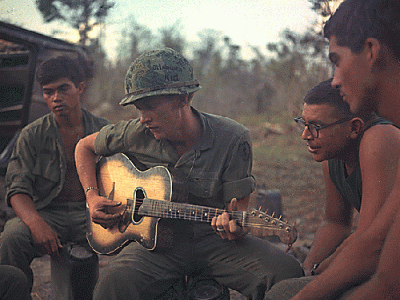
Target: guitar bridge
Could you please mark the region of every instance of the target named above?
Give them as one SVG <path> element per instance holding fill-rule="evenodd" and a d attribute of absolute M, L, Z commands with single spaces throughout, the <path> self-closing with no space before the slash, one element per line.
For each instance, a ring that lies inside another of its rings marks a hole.
<path fill-rule="evenodd" d="M 121 233 L 125 232 L 131 222 L 131 218 L 133 209 L 132 210 L 133 205 L 133 201 L 128 199 L 127 198 L 127 203 L 125 209 L 122 214 L 121 218 L 118 225 L 119 232 Z"/>

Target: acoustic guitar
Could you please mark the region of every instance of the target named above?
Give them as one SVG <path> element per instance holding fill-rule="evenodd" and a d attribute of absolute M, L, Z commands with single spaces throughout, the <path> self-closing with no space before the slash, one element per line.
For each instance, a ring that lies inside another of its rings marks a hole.
<path fill-rule="evenodd" d="M 92 222 L 88 208 L 87 211 L 87 239 L 94 251 L 101 254 L 113 254 L 132 241 L 136 241 L 149 250 L 155 249 L 156 245 L 167 243 L 170 232 L 167 225 L 164 234 L 159 223 L 160 219 L 179 219 L 211 223 L 212 218 L 226 212 L 242 227 L 249 227 L 253 236 L 261 236 L 278 235 L 283 242 L 289 246 L 297 239 L 297 233 L 296 228 L 281 220 L 258 210 L 248 211 L 228 211 L 221 209 L 184 203 L 171 202 L 172 197 L 173 183 L 171 172 L 165 167 L 159 166 L 143 171 L 138 170 L 128 157 L 120 153 L 109 157 L 102 157 L 97 164 L 97 171 L 96 171 L 98 186 L 101 195 L 106 197 L 110 200 L 121 202 L 120 206 L 110 208 L 109 213 L 120 213 L 121 217 L 118 224 L 110 228 L 105 228 L 96 223 Z"/>

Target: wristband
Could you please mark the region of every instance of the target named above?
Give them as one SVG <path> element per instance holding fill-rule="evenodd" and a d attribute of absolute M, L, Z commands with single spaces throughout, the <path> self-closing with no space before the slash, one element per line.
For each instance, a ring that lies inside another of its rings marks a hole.
<path fill-rule="evenodd" d="M 90 190 L 97 190 L 99 193 L 99 189 L 96 187 L 90 187 L 86 188 L 84 193 L 85 193 L 86 196 L 87 194 Z"/>
<path fill-rule="evenodd" d="M 311 275 L 316 275 L 316 270 L 320 264 L 318 263 L 316 264 L 314 264 L 312 269 L 311 270 Z"/>

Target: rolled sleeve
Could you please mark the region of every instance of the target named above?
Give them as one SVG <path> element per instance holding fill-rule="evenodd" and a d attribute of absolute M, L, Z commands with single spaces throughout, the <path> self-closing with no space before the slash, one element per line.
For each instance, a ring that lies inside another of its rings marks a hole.
<path fill-rule="evenodd" d="M 10 207 L 10 199 L 13 195 L 18 194 L 26 194 L 33 198 L 33 184 L 34 180 L 33 176 L 31 172 L 34 166 L 32 157 L 31 153 L 35 150 L 28 141 L 29 133 L 23 130 L 20 135 L 15 146 L 7 168 L 7 171 L 5 179 L 6 197 L 6 202 Z"/>
<path fill-rule="evenodd" d="M 237 138 L 231 149 L 229 158 L 227 161 L 227 166 L 224 172 L 222 185 L 223 187 L 224 202 L 226 203 L 230 202 L 233 197 L 239 199 L 250 195 L 255 189 L 255 178 L 251 175 L 252 165 L 252 146 L 249 132 L 245 131 L 242 135 Z"/>
<path fill-rule="evenodd" d="M 251 176 L 246 178 L 232 182 L 226 182 L 222 184 L 223 193 L 224 197 L 224 201 L 225 203 L 229 203 L 233 197 L 234 198 L 241 199 L 251 194 L 255 189 L 256 182 L 253 176 Z"/>
<path fill-rule="evenodd" d="M 128 123 L 126 122 L 118 122 L 120 123 L 108 125 L 102 128 L 99 132 L 95 140 L 95 153 L 102 156 L 106 156 L 124 151 L 124 141 L 125 129 Z"/>

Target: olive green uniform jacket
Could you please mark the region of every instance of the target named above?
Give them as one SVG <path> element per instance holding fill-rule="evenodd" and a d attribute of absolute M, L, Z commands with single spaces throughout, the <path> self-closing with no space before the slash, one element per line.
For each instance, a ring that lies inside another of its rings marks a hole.
<path fill-rule="evenodd" d="M 62 188 L 65 181 L 66 167 L 66 159 L 64 151 L 63 143 L 58 131 L 56 121 L 54 115 L 50 113 L 26 126 L 22 130 L 15 146 L 8 165 L 5 184 L 6 190 L 6 201 L 10 206 L 10 199 L 13 195 L 21 193 L 29 195 L 33 199 L 36 209 L 39 210 L 50 204 L 53 199 L 57 197 Z M 82 110 L 83 114 L 84 130 L 84 136 L 89 135 L 101 129 L 105 125 L 110 123 L 106 120 L 96 116 L 86 110 Z"/>
<path fill-rule="evenodd" d="M 194 113 L 200 117 L 202 128 L 202 134 L 198 143 L 179 158 L 170 143 L 165 140 L 156 140 L 144 125 L 140 124 L 139 119 L 124 121 L 105 127 L 100 131 L 95 143 L 95 150 L 97 154 L 106 156 L 121 152 L 148 168 L 159 166 L 172 167 L 181 171 L 186 175 L 189 192 L 188 203 L 219 208 L 225 208 L 234 197 L 238 199 L 248 196 L 255 188 L 255 180 L 251 174 L 252 162 L 252 155 L 250 134 L 247 128 L 228 118 L 199 112 L 192 108 Z"/>

